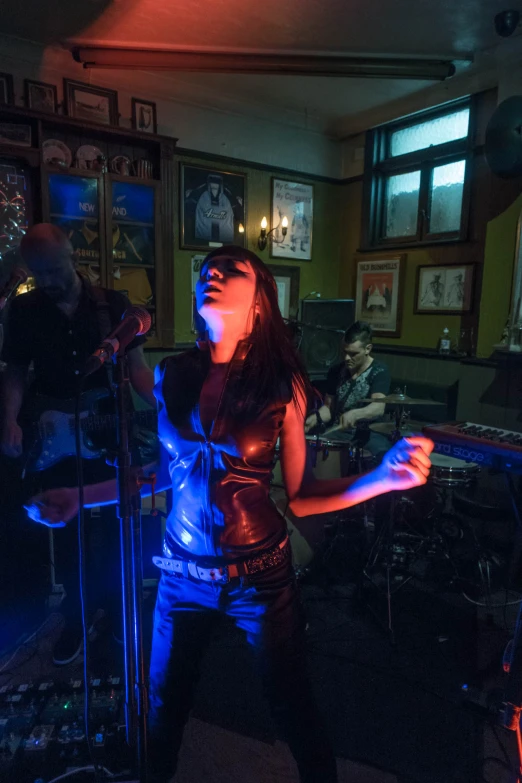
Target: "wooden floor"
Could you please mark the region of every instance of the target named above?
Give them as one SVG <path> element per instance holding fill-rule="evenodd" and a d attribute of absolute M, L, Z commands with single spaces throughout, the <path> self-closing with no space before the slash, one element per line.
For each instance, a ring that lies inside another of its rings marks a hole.
<path fill-rule="evenodd" d="M 299 783 L 297 769 L 287 746 L 280 742 L 270 745 L 226 730 L 193 718 L 186 728 L 176 783 L 200 783 L 205 780 L 219 783 Z M 393 775 L 342 759 L 338 759 L 339 783 L 398 783 L 398 779 Z"/>
<path fill-rule="evenodd" d="M 299 783 L 296 765 L 286 744 L 279 742 L 270 744 L 247 737 L 195 718 L 191 718 L 185 731 L 176 783 L 201 783 L 206 780 L 216 783 Z M 57 612 L 53 612 L 38 630 L 36 636 L 17 652 L 14 658 L 9 654 L 0 658 L 0 685 L 14 680 L 8 672 L 16 670 L 16 682 L 64 672 L 52 665 L 52 649 L 62 627 L 62 616 Z M 339 783 L 399 783 L 394 775 L 343 759 L 338 759 Z M 71 675 L 82 675 L 82 657 L 66 670 Z"/>

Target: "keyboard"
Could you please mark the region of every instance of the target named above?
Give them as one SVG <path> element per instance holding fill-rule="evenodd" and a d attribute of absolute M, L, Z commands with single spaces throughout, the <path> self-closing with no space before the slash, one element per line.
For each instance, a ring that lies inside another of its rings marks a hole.
<path fill-rule="evenodd" d="M 426 425 L 423 429 L 423 433 L 434 441 L 436 452 L 452 457 L 509 472 L 522 472 L 522 433 L 468 422 L 454 422 L 450 423 Z"/>

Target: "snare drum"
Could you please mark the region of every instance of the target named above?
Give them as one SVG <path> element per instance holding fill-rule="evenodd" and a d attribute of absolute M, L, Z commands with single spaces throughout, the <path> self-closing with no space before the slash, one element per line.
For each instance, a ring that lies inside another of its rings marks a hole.
<path fill-rule="evenodd" d="M 315 478 L 320 479 L 328 479 L 339 478 L 359 472 L 365 472 L 371 468 L 373 458 L 370 451 L 363 449 L 360 453 L 360 468 L 357 462 L 358 453 L 352 442 L 344 439 L 338 439 L 307 435 L 306 436 L 308 454 Z M 276 462 L 273 469 L 272 484 L 277 485 L 283 485 L 280 458 L 280 443 L 278 439 L 275 452 Z"/>
<path fill-rule="evenodd" d="M 430 474 L 430 479 L 435 486 L 446 487 L 467 486 L 471 484 L 475 481 L 480 470 L 479 464 L 468 462 L 434 452 L 430 456 L 432 467 Z"/>
<path fill-rule="evenodd" d="M 339 478 L 367 471 L 372 465 L 372 453 L 365 449 L 357 449 L 352 440 L 337 438 L 317 436 L 306 436 L 314 476 L 318 479 L 326 479 Z"/>
<path fill-rule="evenodd" d="M 314 476 L 319 479 L 341 478 L 341 454 L 342 450 L 347 448 L 347 444 L 338 442 L 319 436 L 314 436 L 306 435 L 309 458 L 313 468 Z"/>

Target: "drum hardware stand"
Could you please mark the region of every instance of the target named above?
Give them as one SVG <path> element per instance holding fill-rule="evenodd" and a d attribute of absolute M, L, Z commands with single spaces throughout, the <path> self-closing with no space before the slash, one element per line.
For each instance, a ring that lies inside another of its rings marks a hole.
<path fill-rule="evenodd" d="M 390 497 L 390 506 L 388 519 L 384 524 L 371 550 L 362 572 L 362 577 L 367 579 L 375 588 L 379 589 L 368 570 L 377 563 L 379 556 L 384 554 L 386 594 L 386 628 L 391 645 L 395 645 L 395 632 L 393 623 L 392 596 L 414 578 L 411 574 L 403 579 L 396 587 L 392 587 L 392 572 L 394 567 L 393 558 L 393 545 L 398 506 L 397 492 L 391 492 Z M 382 627 L 382 620 L 371 606 L 365 601 L 367 607 Z M 364 586 L 361 582 L 361 591 Z"/>
<path fill-rule="evenodd" d="M 362 577 L 360 587 L 361 595 L 363 591 L 364 577 L 377 589 L 377 586 L 368 571 L 369 566 L 375 565 L 380 554 L 386 552 L 386 570 L 385 574 L 386 586 L 387 633 L 391 644 L 395 645 L 395 635 L 392 612 L 392 595 L 411 580 L 413 576 L 409 576 L 400 583 L 394 591 L 392 588 L 391 579 L 393 564 L 392 551 L 398 505 L 397 492 L 390 492 L 390 506 L 388 519 L 384 524 L 371 550 L 366 564 L 362 570 Z M 405 416 L 404 405 L 398 404 L 395 410 L 395 431 L 389 436 L 393 445 L 402 438 L 400 427 Z M 367 607 L 382 626 L 382 621 L 371 606 L 365 601 Z M 406 389 L 396 392 L 405 395 Z"/>

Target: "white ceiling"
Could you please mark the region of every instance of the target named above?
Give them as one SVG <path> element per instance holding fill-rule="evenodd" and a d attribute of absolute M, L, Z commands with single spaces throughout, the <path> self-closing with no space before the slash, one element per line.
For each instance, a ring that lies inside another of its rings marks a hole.
<path fill-rule="evenodd" d="M 82 0 L 81 4 L 67 0 L 2 0 L 2 33 L 42 43 L 90 43 L 165 48 L 294 51 L 351 54 L 419 56 L 463 60 L 500 44 L 493 25 L 494 15 L 509 6 L 508 0 L 265 0 L 130 0 Z M 162 74 L 157 83 L 168 84 L 174 98 L 205 96 L 206 102 L 217 107 L 233 103 L 247 114 L 260 104 L 280 113 L 283 122 L 293 115 L 300 118 L 299 124 L 337 136 L 345 134 L 351 127 L 349 120 L 417 92 L 431 83 L 420 81 L 215 74 Z"/>

